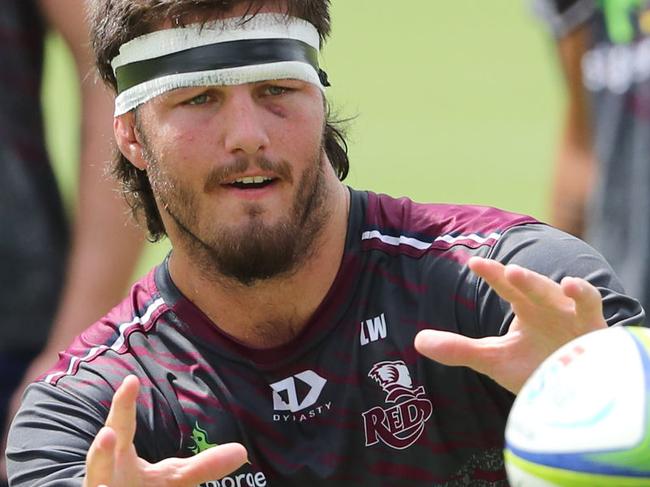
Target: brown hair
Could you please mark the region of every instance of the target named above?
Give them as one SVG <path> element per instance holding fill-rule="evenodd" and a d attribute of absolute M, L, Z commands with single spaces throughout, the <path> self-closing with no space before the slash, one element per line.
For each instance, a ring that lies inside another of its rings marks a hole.
<path fill-rule="evenodd" d="M 117 84 L 110 62 L 118 53 L 121 45 L 141 35 L 154 31 L 167 21 L 179 26 L 203 20 L 208 20 L 231 10 L 234 6 L 242 4 L 247 5 L 247 13 L 253 15 L 265 4 L 276 0 L 87 0 L 92 43 L 99 75 L 116 92 Z M 146 172 L 135 167 L 118 150 L 112 172 L 121 181 L 123 193 L 136 219 L 143 212 L 151 241 L 157 241 L 167 234 L 156 205 L 151 186 Z M 286 14 L 304 19 L 314 25 L 319 33 L 322 46 L 330 32 L 329 0 L 284 0 Z M 327 121 L 324 133 L 324 148 L 332 165 L 340 180 L 345 179 L 349 169 L 348 150 L 343 131 L 337 121 L 333 120 L 327 104 Z"/>

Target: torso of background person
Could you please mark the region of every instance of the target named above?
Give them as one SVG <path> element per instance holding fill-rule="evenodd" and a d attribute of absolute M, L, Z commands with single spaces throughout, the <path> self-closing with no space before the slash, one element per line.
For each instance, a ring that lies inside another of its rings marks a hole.
<path fill-rule="evenodd" d="M 641 324 L 644 315 L 637 302 L 619 294 L 622 288 L 608 266 L 583 242 L 528 217 L 486 207 L 429 204 L 353 190 L 344 254 L 333 285 L 299 336 L 283 346 L 265 350 L 250 349 L 224 333 L 175 287 L 165 262 L 133 286 L 130 296 L 99 322 L 87 329 L 40 380 L 29 386 L 10 435 L 7 453 L 10 476 L 15 487 L 37 487 L 42 485 L 81 486 L 87 449 L 105 420 L 114 390 L 128 373 L 141 378 L 135 444 L 138 454 L 150 462 L 196 454 L 214 445 L 237 441 L 246 445 L 251 463 L 222 479 L 206 482 L 203 487 L 448 486 L 507 486 L 503 462 L 504 430 L 513 395 L 485 376 L 464 367 L 447 367 L 418 355 L 412 343 L 417 332 L 430 327 L 474 337 L 504 334 L 513 316 L 510 307 L 468 269 L 466 262 L 474 254 L 524 266 L 559 280 L 565 275 L 584 276 L 604 294 L 604 312 L 609 324 Z"/>
<path fill-rule="evenodd" d="M 64 277 L 64 269 L 68 235 L 63 209 L 56 182 L 45 148 L 41 102 L 41 80 L 43 60 L 44 22 L 38 10 L 38 2 L 31 0 L 2 0 L 0 8 L 0 155 L 0 263 L 0 353 L 36 350 L 44 344 L 57 305 Z"/>
<path fill-rule="evenodd" d="M 650 307 L 650 2 L 642 0 L 535 0 L 537 9 L 560 37 L 577 28 L 587 28 L 589 35 L 589 46 L 581 61 L 583 84 L 589 96 L 595 148 L 598 164 L 597 182 L 589 204 L 585 239 L 604 255 L 620 277 L 628 293 L 638 298 L 645 307 Z"/>

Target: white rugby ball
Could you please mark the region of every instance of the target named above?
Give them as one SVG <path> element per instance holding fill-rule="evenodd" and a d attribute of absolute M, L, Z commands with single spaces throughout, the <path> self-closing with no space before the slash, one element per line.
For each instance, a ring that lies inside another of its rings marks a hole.
<path fill-rule="evenodd" d="M 509 416 L 505 433 L 506 447 L 504 452 L 507 474 L 512 487 L 580 486 L 589 487 L 601 486 L 632 487 L 650 486 L 650 328 L 620 326 L 589 333 L 566 344 L 546 359 L 527 381 L 516 398 Z"/>

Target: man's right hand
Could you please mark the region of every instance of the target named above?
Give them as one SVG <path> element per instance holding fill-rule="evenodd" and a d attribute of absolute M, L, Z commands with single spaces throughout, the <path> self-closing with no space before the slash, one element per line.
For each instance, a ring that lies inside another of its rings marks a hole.
<path fill-rule="evenodd" d="M 154 464 L 148 462 L 138 457 L 133 442 L 136 429 L 136 400 L 139 389 L 139 380 L 134 376 L 127 376 L 115 393 L 105 425 L 98 433 L 88 452 L 86 460 L 86 476 L 84 480 L 84 487 L 194 487 L 202 483 L 221 478 L 237 469 L 247 461 L 247 453 L 242 444 L 232 443 L 216 446 L 189 458 L 170 458 Z"/>

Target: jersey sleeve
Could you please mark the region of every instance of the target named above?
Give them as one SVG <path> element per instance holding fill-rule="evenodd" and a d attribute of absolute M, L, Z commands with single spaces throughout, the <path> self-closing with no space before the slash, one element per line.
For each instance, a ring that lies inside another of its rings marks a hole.
<path fill-rule="evenodd" d="M 534 14 L 544 22 L 555 37 L 562 37 L 574 30 L 588 20 L 594 13 L 596 9 L 596 0 L 531 0 Z"/>
<path fill-rule="evenodd" d="M 582 240 L 549 226 L 542 224 L 529 224 L 510 228 L 494 248 L 488 257 L 506 264 L 516 264 L 546 276 L 557 282 L 566 276 L 584 278 L 599 290 L 603 298 L 603 312 L 608 325 L 645 325 L 645 313 L 638 301 L 626 295 L 620 282 L 611 267 L 599 253 Z M 499 297 L 485 281 L 479 278 L 477 286 L 477 318 L 482 336 L 505 334 L 514 314 L 508 303 Z"/>
<path fill-rule="evenodd" d="M 39 382 L 31 385 L 26 390 L 21 407 L 11 426 L 6 454 L 7 458 L 7 469 L 11 485 L 17 487 L 39 487 L 52 486 L 63 487 L 82 486 L 85 470 L 85 457 L 96 434 L 103 425 L 109 410 L 88 401 L 66 389 Z"/>

